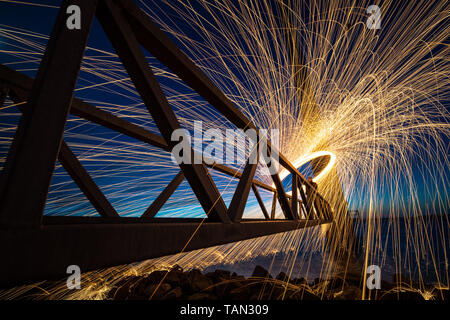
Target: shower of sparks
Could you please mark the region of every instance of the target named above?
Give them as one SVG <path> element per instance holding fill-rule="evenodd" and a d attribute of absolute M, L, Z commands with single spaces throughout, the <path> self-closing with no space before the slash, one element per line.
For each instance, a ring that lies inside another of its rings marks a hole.
<path fill-rule="evenodd" d="M 299 163 L 321 150 L 331 156 L 349 207 L 358 209 L 368 223 L 358 225 L 364 235 L 365 265 L 386 265 L 386 246 L 393 246 L 395 254 L 394 272 L 418 272 L 421 292 L 425 292 L 423 264 L 434 266 L 434 281 L 448 288 L 448 239 L 445 235 L 450 224 L 445 214 L 449 207 L 448 189 L 448 139 L 450 131 L 448 106 L 449 98 L 449 3 L 444 1 L 382 2 L 381 30 L 368 30 L 366 9 L 371 3 L 364 1 L 349 6 L 348 1 L 291 1 L 289 8 L 281 1 L 206 0 L 188 1 L 140 1 L 139 5 L 180 47 L 249 119 L 259 128 L 279 129 L 281 152 L 293 163 Z M 167 153 L 71 115 L 66 126 L 65 139 L 121 216 L 139 217 L 179 170 Z M 35 298 L 103 298 L 110 288 L 125 275 L 142 274 L 177 264 L 185 268 L 204 268 L 221 262 L 231 264 L 261 255 L 285 254 L 284 266 L 293 274 L 299 268 L 308 274 L 312 255 L 324 250 L 324 227 L 315 227 L 279 234 L 84 274 L 84 288 L 74 293 L 66 290 L 65 283 L 57 286 L 50 292 L 42 291 Z M 95 47 L 95 43 L 89 43 L 74 96 L 154 132 L 158 131 L 115 52 Z M 228 121 L 154 58 L 149 55 L 148 59 L 182 125 L 192 132 L 194 120 L 203 120 L 203 130 L 234 128 Z M 47 36 L 11 26 L 0 25 L 0 62 L 20 72 L 34 76 L 44 50 Z M 57 164 L 45 211 L 46 215 L 74 215 L 93 216 L 98 215 L 61 166 Z M 206 217 L 185 180 L 158 214 L 158 217 Z M 1 111 L 0 143 L 1 161 L 5 159 L 20 113 L 12 101 L 7 101 Z M 238 181 L 211 170 L 211 174 L 227 205 L 231 200 Z M 303 62 L 302 66 L 294 65 L 286 40 L 287 30 L 297 35 Z M 330 201 L 338 191 L 326 174 L 317 181 L 320 191 Z M 263 217 L 255 197 L 251 194 L 243 217 Z M 301 89 L 296 84 L 296 72 L 307 69 L 308 87 Z M 320 270 L 321 277 L 330 277 L 337 268 L 325 259 Z M 273 184 L 265 168 L 259 166 L 255 177 L 268 184 Z M 28 292 L 31 285 L 0 293 L 0 298 Z M 260 191 L 266 206 L 270 209 L 272 193 Z M 400 234 L 400 224 L 406 221 L 406 237 Z M 289 17 L 289 27 L 283 22 L 282 15 Z M 430 234 L 431 225 L 440 231 L 436 234 Z M 382 226 L 383 218 L 388 218 L 388 226 Z M 277 217 L 282 217 L 281 209 L 277 207 Z M 434 256 L 436 251 L 443 252 L 444 256 Z"/>

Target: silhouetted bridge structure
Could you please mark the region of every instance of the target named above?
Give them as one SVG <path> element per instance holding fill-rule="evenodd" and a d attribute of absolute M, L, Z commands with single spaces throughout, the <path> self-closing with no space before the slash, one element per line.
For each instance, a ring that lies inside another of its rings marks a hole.
<path fill-rule="evenodd" d="M 176 143 L 171 140 L 171 135 L 180 125 L 140 47 L 142 46 L 208 102 L 239 129 L 257 128 L 150 19 L 132 0 L 65 0 L 62 4 L 35 80 L 4 66 L 0 66 L 0 106 L 7 96 L 20 107 L 22 115 L 1 174 L 0 195 L 0 284 L 4 285 L 65 276 L 68 265 L 77 264 L 84 271 L 116 265 L 288 231 L 331 222 L 333 210 L 328 202 L 314 190 L 306 192 L 315 195 L 308 198 L 303 189 L 312 188 L 301 174 L 283 155 L 279 153 L 279 163 L 292 175 L 292 195 L 287 194 L 277 173 L 272 175 L 275 188 L 254 178 L 257 164 L 246 163 L 242 173 L 222 164 L 212 164 L 210 168 L 240 179 L 228 209 L 210 175 L 206 164 L 180 164 L 180 171 L 148 208 L 142 216 L 137 218 L 121 218 L 63 139 L 64 127 L 69 113 L 161 149 L 161 152 L 170 152 Z M 101 24 L 161 134 L 156 134 L 74 97 L 73 95 L 91 25 L 95 15 Z M 54 168 L 58 160 L 98 212 L 101 217 L 50 217 L 43 214 Z M 204 219 L 178 218 L 157 218 L 156 214 L 185 178 L 208 217 Z M 251 188 L 266 219 L 241 219 Z M 72 3 L 82 8 L 81 30 L 69 30 L 66 26 L 66 9 Z M 267 210 L 258 191 L 260 187 L 274 194 L 271 213 Z M 275 219 L 275 205 L 278 200 L 285 219 Z M 276 151 L 268 144 L 269 151 Z"/>

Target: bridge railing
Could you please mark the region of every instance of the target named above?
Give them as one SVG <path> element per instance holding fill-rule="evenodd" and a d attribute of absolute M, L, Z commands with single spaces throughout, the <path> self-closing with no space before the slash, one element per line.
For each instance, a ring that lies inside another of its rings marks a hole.
<path fill-rule="evenodd" d="M 35 80 L 0 65 L 0 103 L 9 96 L 23 113 L 19 123 L 0 177 L 0 255 L 10 258 L 0 265 L 0 283 L 27 281 L 64 275 L 67 265 L 75 263 L 85 270 L 125 263 L 287 231 L 330 222 L 332 218 L 332 207 L 307 181 L 283 155 L 279 153 L 279 163 L 292 174 L 292 195 L 287 194 L 277 173 L 271 173 L 275 188 L 254 178 L 257 164 L 247 162 L 242 172 L 217 163 L 208 166 L 213 169 L 238 179 L 238 184 L 228 209 L 205 164 L 179 164 L 180 171 L 148 208 L 140 218 L 121 218 L 64 140 L 63 135 L 68 113 L 83 118 L 159 148 L 170 153 L 176 143 L 170 139 L 173 131 L 181 127 L 142 51 L 141 46 L 152 54 L 238 128 L 258 130 L 254 125 L 158 27 L 132 0 L 64 0 L 62 4 Z M 95 15 L 98 19 L 161 134 L 156 134 L 74 97 L 73 94 L 91 25 Z M 55 165 L 57 159 L 100 214 L 101 218 L 75 217 L 42 217 Z M 154 217 L 185 178 L 189 183 L 208 219 L 163 219 Z M 264 220 L 241 220 L 251 188 L 254 192 L 265 218 Z M 83 13 L 81 30 L 67 30 L 66 25 L 66 8 L 76 2 Z M 258 192 L 259 187 L 274 193 L 270 215 Z M 285 219 L 274 219 L 277 199 Z M 269 152 L 279 152 L 268 143 Z"/>
<path fill-rule="evenodd" d="M 161 137 L 154 133 L 87 103 L 77 98 L 73 98 L 70 112 L 74 115 L 100 125 L 161 149 L 170 153 L 169 147 Z M 0 84 L 1 92 L 5 92 L 4 99 L 9 96 L 18 107 L 23 110 L 33 83 L 33 79 L 0 64 Z M 76 183 L 92 203 L 102 217 L 111 217 L 115 216 L 109 205 L 105 205 L 105 201 L 96 200 L 96 197 L 102 197 L 88 188 L 87 183 L 81 183 L 80 170 L 75 170 L 75 166 L 81 166 L 76 161 L 67 143 L 63 142 L 58 157 L 63 167 L 73 176 Z M 323 213 L 320 218 L 327 219 L 331 218 L 331 208 L 326 200 L 317 192 L 318 201 L 308 200 L 305 194 L 300 197 L 295 192 L 291 195 L 285 194 L 290 202 L 291 210 L 296 213 L 295 208 L 302 212 L 304 217 L 317 217 L 317 213 Z M 154 217 L 159 210 L 174 192 L 179 184 L 183 181 L 184 177 L 180 171 L 144 213 L 141 217 Z M 258 187 L 273 193 L 275 197 L 273 201 L 277 200 L 278 190 L 272 186 L 253 178 L 251 182 L 251 187 L 266 219 L 274 219 L 274 211 L 269 215 L 258 191 Z M 222 173 L 237 179 L 242 179 L 242 173 L 230 167 L 210 161 L 206 161 L 208 167 Z M 305 189 L 312 188 L 304 178 L 293 173 L 293 189 L 299 191 L 299 186 L 305 185 Z M 293 205 L 293 199 L 297 200 L 297 206 Z M 313 194 L 309 190 L 306 194 Z"/>

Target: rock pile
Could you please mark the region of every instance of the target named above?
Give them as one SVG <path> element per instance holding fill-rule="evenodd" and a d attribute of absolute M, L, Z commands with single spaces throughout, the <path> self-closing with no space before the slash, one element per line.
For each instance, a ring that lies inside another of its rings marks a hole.
<path fill-rule="evenodd" d="M 304 278 L 296 278 L 290 279 L 288 275 L 282 272 L 274 279 L 269 272 L 260 266 L 256 267 L 251 277 L 247 278 L 224 270 L 218 270 L 204 274 L 199 270 L 194 269 L 186 272 L 176 265 L 169 271 L 155 271 L 146 276 L 130 276 L 123 279 L 109 291 L 107 298 L 115 300 L 242 300 L 361 300 L 361 284 L 359 278 L 349 276 L 344 280 L 340 278 L 328 279 L 315 279 L 312 283 L 308 283 Z M 382 282 L 382 290 L 371 290 L 366 293 L 371 299 L 384 300 L 402 300 L 423 301 L 425 296 L 417 290 L 397 290 L 391 283 Z M 448 289 L 431 289 L 432 298 L 439 300 L 448 299 Z"/>

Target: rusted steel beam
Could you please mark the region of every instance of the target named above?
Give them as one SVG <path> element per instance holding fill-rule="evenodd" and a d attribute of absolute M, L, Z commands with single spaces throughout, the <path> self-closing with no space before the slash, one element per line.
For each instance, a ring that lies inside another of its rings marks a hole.
<path fill-rule="evenodd" d="M 95 224 L 143 224 L 172 223 L 213 223 L 215 222 L 210 222 L 204 218 L 193 218 L 171 217 L 128 217 L 130 216 L 122 217 L 106 218 L 95 216 L 43 216 L 43 225 L 50 226 L 56 225 L 77 224 L 81 224 L 85 223 L 90 225 Z M 265 221 L 265 219 L 255 219 L 251 218 L 247 219 L 244 218 L 240 220 L 244 222 L 249 221 L 255 222 L 260 221 Z M 278 219 L 275 221 L 287 221 L 284 219 Z"/>
<path fill-rule="evenodd" d="M 299 212 L 298 211 L 298 178 L 294 175 L 292 175 L 292 198 L 290 199 L 291 209 L 294 216 L 298 216 Z"/>
<path fill-rule="evenodd" d="M 9 88 L 5 87 L 0 87 L 0 108 L 2 108 L 7 97 L 9 93 Z"/>
<path fill-rule="evenodd" d="M 271 218 L 272 220 L 275 219 L 276 208 L 277 198 L 277 191 L 275 191 L 273 195 L 272 205 L 271 212 Z"/>
<path fill-rule="evenodd" d="M 170 151 L 168 146 L 164 139 L 159 135 L 114 115 L 108 112 L 102 110 L 83 101 L 78 99 L 74 99 L 71 110 L 72 114 L 106 127 L 110 129 L 162 149 L 169 152 Z"/>
<path fill-rule="evenodd" d="M 184 175 L 181 170 L 172 180 L 166 187 L 158 196 L 146 210 L 141 217 L 142 218 L 154 217 L 163 206 L 170 197 L 173 194 L 184 179 Z"/>
<path fill-rule="evenodd" d="M 109 218 L 115 217 L 119 217 L 116 211 L 110 203 L 97 185 L 86 170 L 82 165 L 66 143 L 62 141 L 58 159 L 61 164 L 88 199 L 101 216 Z"/>
<path fill-rule="evenodd" d="M 235 191 L 231 202 L 228 210 L 228 214 L 233 222 L 239 222 L 242 218 L 245 209 L 255 173 L 256 172 L 257 164 L 252 164 L 249 159 L 245 167 L 241 177 Z"/>
<path fill-rule="evenodd" d="M 271 174 L 274 183 L 277 190 L 277 195 L 279 203 L 283 213 L 286 219 L 298 219 L 298 217 L 293 215 L 292 211 L 290 207 L 288 199 L 285 192 L 284 188 L 278 175 L 279 174 Z"/>
<path fill-rule="evenodd" d="M 302 201 L 305 211 L 306 217 L 307 219 L 311 218 L 312 214 L 311 207 L 308 202 L 308 200 L 303 189 L 303 185 L 300 180 L 299 182 L 298 180 L 298 187 L 299 191 Z"/>
<path fill-rule="evenodd" d="M 307 191 L 307 193 L 311 199 L 309 199 L 310 206 L 315 208 L 315 211 L 318 219 L 323 219 L 324 217 L 320 201 L 321 199 L 317 196 L 318 194 L 317 189 L 313 187 L 309 187 L 307 186 L 308 193 Z"/>
<path fill-rule="evenodd" d="M 329 209 L 326 202 L 325 202 L 321 199 L 319 199 L 320 204 L 322 209 L 323 217 L 325 219 L 329 219 L 330 215 Z"/>
<path fill-rule="evenodd" d="M 2 86 L 9 88 L 18 88 L 22 89 L 26 91 L 30 91 L 33 85 L 33 79 L 27 76 L 8 67 L 0 64 L 0 82 Z"/>
<path fill-rule="evenodd" d="M 133 31 L 129 25 L 127 19 L 122 15 L 121 10 L 113 1 L 100 1 L 97 16 L 104 30 L 127 71 L 159 130 L 171 150 L 177 144 L 171 138 L 173 132 L 181 127 L 158 82 L 152 71 L 138 42 Z M 230 219 L 227 215 L 227 209 L 224 202 L 207 169 L 204 164 L 191 164 L 181 163 L 180 167 L 200 203 L 208 216 L 210 220 L 219 220 L 225 223 L 231 223 Z"/>
<path fill-rule="evenodd" d="M 2 173 L 0 183 L 0 225 L 7 227 L 39 228 L 46 200 L 61 142 L 63 133 L 86 44 L 96 7 L 98 1 L 88 0 L 78 0 L 77 4 L 83 13 L 80 30 L 69 30 L 66 26 L 66 10 L 71 1 L 63 1 L 61 6 L 51 35 L 28 99 L 26 107 L 27 111 L 21 119 Z"/>
<path fill-rule="evenodd" d="M 316 195 L 315 193 L 314 197 L 314 201 L 316 210 L 318 214 L 318 218 L 320 219 L 324 219 L 324 215 L 320 201 Z"/>
<path fill-rule="evenodd" d="M 328 222 L 319 220 L 312 221 L 302 220 L 297 221 L 287 220 L 277 220 L 247 221 L 243 220 L 239 223 L 225 224 L 218 222 L 175 222 L 146 223 L 139 218 L 135 218 L 136 222 L 107 224 L 79 222 L 77 218 L 74 225 L 66 224 L 45 225 L 39 230 L 25 230 L 19 233 L 12 230 L 1 231 L 0 237 L 0 256 L 5 257 L 0 264 L 0 285 L 7 286 L 33 281 L 57 279 L 67 276 L 67 266 L 74 264 L 78 265 L 82 272 L 117 265 L 125 264 L 177 253 L 219 245 L 317 225 Z M 164 245 L 161 245 L 161 239 L 164 239 Z"/>
<path fill-rule="evenodd" d="M 267 220 L 270 219 L 269 215 L 263 201 L 262 200 L 258 190 L 255 184 L 252 184 L 252 189 L 254 193 L 260 207 L 262 211 L 264 216 Z"/>

